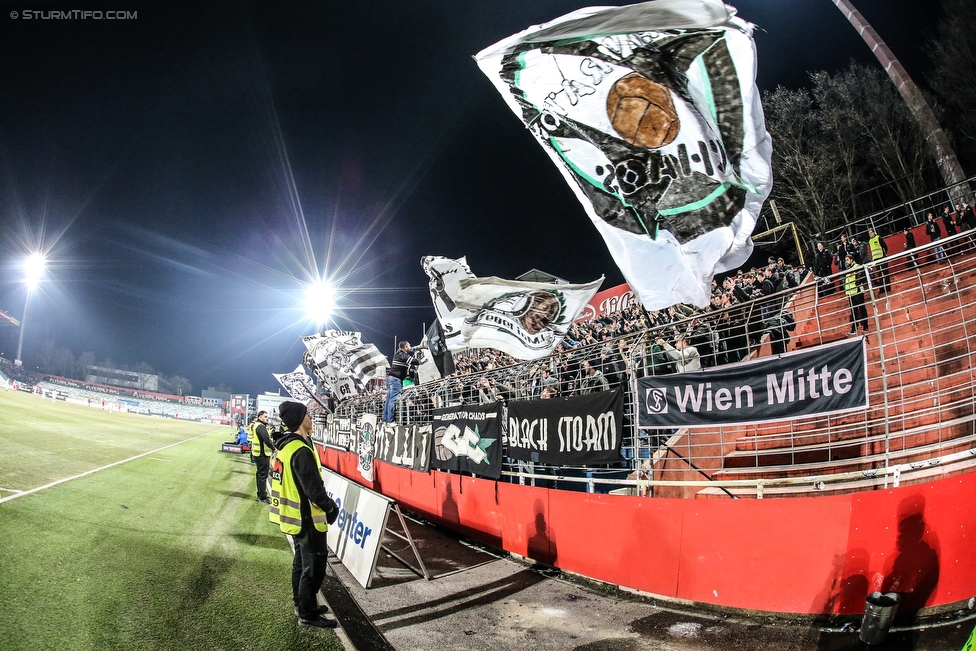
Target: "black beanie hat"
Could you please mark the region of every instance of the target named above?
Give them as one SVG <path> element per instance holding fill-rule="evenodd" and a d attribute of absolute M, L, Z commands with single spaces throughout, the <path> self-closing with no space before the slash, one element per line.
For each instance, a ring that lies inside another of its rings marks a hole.
<path fill-rule="evenodd" d="M 303 421 L 307 413 L 307 407 L 301 403 L 290 401 L 285 401 L 279 405 L 279 415 L 282 422 L 291 432 L 297 432 Z"/>

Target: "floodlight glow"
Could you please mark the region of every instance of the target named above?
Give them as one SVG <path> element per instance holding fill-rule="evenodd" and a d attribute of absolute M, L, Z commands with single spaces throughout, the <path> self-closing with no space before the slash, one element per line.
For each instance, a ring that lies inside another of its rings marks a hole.
<path fill-rule="evenodd" d="M 307 287 L 305 295 L 305 308 L 308 315 L 317 325 L 324 324 L 330 320 L 334 305 L 335 295 L 335 289 L 326 280 L 321 280 L 313 283 Z"/>
<path fill-rule="evenodd" d="M 29 290 L 34 290 L 42 278 L 46 265 L 46 261 L 43 255 L 39 253 L 33 253 L 27 259 L 24 266 L 25 270 L 25 282 Z"/>

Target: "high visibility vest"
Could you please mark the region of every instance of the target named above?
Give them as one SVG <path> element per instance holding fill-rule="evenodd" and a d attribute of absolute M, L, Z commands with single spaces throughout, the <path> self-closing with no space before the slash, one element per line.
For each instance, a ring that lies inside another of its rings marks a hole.
<path fill-rule="evenodd" d="M 257 431 L 258 426 L 264 424 L 259 421 L 255 421 L 249 429 L 248 439 L 251 447 L 251 455 L 255 457 L 265 456 L 270 458 L 271 452 L 263 443 L 259 437 Z"/>
<path fill-rule="evenodd" d="M 848 296 L 852 296 L 862 292 L 858 285 L 857 278 L 858 274 L 857 270 L 860 268 L 860 264 L 854 263 L 849 269 L 850 273 L 846 274 L 845 279 L 845 294 Z"/>
<path fill-rule="evenodd" d="M 289 442 L 272 456 L 270 472 L 271 483 L 269 519 L 272 523 L 278 524 L 281 531 L 286 534 L 295 535 L 301 532 L 301 498 L 298 487 L 292 472 L 291 462 L 293 455 L 303 447 L 309 447 L 304 440 L 299 438 Z M 327 514 L 313 503 L 309 502 L 313 524 L 317 530 L 324 533 L 328 530 Z M 321 463 L 316 453 L 312 450 L 317 466 L 321 472 Z"/>
<path fill-rule="evenodd" d="M 881 245 L 880 236 L 876 236 L 870 239 L 869 242 L 870 251 L 872 260 L 876 260 L 881 259 L 884 255 L 884 251 Z"/>

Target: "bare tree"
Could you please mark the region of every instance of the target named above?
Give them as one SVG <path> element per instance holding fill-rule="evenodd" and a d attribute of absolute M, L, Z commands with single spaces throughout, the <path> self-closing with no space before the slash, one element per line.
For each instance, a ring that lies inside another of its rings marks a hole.
<path fill-rule="evenodd" d="M 815 117 L 813 97 L 807 89 L 789 90 L 781 87 L 765 95 L 764 102 L 767 127 L 773 138 L 773 160 L 774 182 L 771 196 L 788 216 L 794 217 L 799 229 L 810 239 L 815 239 L 838 220 L 842 206 L 838 204 L 836 194 L 832 189 L 837 182 L 839 162 L 830 149 L 829 138 Z"/>
<path fill-rule="evenodd" d="M 188 379 L 182 376 L 175 375 L 170 378 L 169 381 L 177 395 L 183 396 L 189 394 L 193 388 Z"/>
<path fill-rule="evenodd" d="M 932 62 L 932 71 L 929 77 L 929 82 L 948 109 L 947 120 L 953 126 L 968 164 L 976 164 L 976 113 L 973 109 L 976 104 L 976 85 L 972 74 L 976 67 L 976 5 L 970 0 L 943 0 L 943 10 L 937 29 L 937 38 L 928 46 Z"/>
<path fill-rule="evenodd" d="M 84 380 L 86 377 L 88 367 L 95 365 L 96 357 L 92 351 L 83 351 L 77 360 L 77 365 L 75 377 Z"/>
<path fill-rule="evenodd" d="M 771 196 L 784 211 L 791 216 L 810 244 L 853 219 L 915 197 L 938 185 L 937 168 L 919 128 L 891 82 L 880 70 L 853 63 L 846 70 L 835 74 L 816 72 L 811 75 L 812 89 L 790 90 L 779 88 L 763 97 L 768 127 L 773 139 L 774 184 Z"/>
<path fill-rule="evenodd" d="M 54 351 L 51 364 L 51 372 L 56 375 L 63 377 L 68 377 L 74 373 L 75 359 L 72 351 L 64 346 Z"/>

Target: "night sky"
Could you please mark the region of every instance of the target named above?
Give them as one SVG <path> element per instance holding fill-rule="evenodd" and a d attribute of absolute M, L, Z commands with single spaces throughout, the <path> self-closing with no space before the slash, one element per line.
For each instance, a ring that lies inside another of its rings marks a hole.
<path fill-rule="evenodd" d="M 24 361 L 30 368 L 29 344 L 43 339 L 120 363 L 147 362 L 163 373 L 185 375 L 198 390 L 221 383 L 250 394 L 279 388 L 271 373 L 291 371 L 301 360 L 300 335 L 316 331 L 300 306 L 303 285 L 317 271 L 342 279 L 337 326 L 356 330 L 391 356 L 395 337 L 416 342 L 433 317 L 419 260 L 424 255 L 466 256 L 474 273 L 512 278 L 534 267 L 580 283 L 606 275 L 605 289 L 623 281 L 605 246 L 558 171 L 477 67 L 471 55 L 507 36 L 592 3 L 569 0 L 316 2 L 0 3 L 0 309 L 20 319 L 26 298 L 19 263 L 27 250 L 43 246 L 54 264 L 30 305 Z M 867 48 L 830 0 L 741 0 L 738 14 L 756 25 L 761 89 L 805 85 L 808 70 L 839 70 L 852 59 L 874 62 Z M 934 4 L 907 0 L 854 0 L 919 83 L 927 67 L 924 50 L 936 20 Z M 138 11 L 131 20 L 24 20 L 24 12 L 72 9 Z M 9 360 L 16 355 L 16 328 L 0 328 L 0 353 Z"/>

